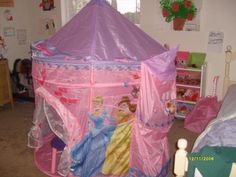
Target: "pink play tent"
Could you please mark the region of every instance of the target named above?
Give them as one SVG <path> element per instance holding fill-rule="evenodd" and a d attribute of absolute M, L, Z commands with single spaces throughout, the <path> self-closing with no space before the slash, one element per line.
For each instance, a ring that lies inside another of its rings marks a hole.
<path fill-rule="evenodd" d="M 163 177 L 167 175 L 170 162 L 167 135 L 173 120 L 173 111 L 175 95 L 175 68 L 174 61 L 176 53 L 176 49 L 167 50 L 129 21 L 113 8 L 104 0 L 93 0 L 53 36 L 47 40 L 35 42 L 32 47 L 33 68 L 32 72 L 35 94 L 35 107 L 33 125 L 28 135 L 28 146 L 35 149 L 35 160 L 37 167 L 49 176 L 78 176 L 82 177 L 97 176 L 143 176 L 147 177 L 158 176 Z M 57 162 L 57 172 L 52 174 L 51 170 L 52 142 L 57 136 L 66 146 L 58 153 Z"/>

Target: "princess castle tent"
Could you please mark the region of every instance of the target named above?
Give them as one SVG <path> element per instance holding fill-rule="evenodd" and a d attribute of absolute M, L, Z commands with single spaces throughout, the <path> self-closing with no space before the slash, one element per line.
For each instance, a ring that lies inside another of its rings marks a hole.
<path fill-rule="evenodd" d="M 170 162 L 168 148 L 167 135 L 173 119 L 173 99 L 175 99 L 175 69 L 174 60 L 176 53 L 176 49 L 167 50 L 139 29 L 114 9 L 104 0 L 93 0 L 84 8 L 69 22 L 48 40 L 36 42 L 32 46 L 33 69 L 32 73 L 34 82 L 35 96 L 35 109 L 33 121 L 34 125 L 29 132 L 28 146 L 35 149 L 35 160 L 37 167 L 50 176 L 78 176 L 83 177 L 96 176 L 163 176 L 167 175 Z M 57 170 L 56 174 L 51 174 L 51 145 L 55 136 L 64 142 L 65 146 L 61 153 L 58 153 Z"/>

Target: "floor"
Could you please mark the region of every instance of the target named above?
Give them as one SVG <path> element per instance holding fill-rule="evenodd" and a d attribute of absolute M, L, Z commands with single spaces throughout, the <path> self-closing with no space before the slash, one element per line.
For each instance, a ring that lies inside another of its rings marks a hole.
<path fill-rule="evenodd" d="M 20 101 L 22 102 L 15 102 L 13 110 L 9 105 L 4 106 L 0 106 L 0 150 L 1 154 L 0 159 L 0 177 L 47 177 L 37 169 L 34 163 L 33 156 L 33 150 L 27 147 L 27 134 L 29 130 L 32 125 L 32 118 L 34 107 L 34 103 L 29 102 Z M 183 128 L 183 120 L 175 120 L 173 125 L 168 135 L 170 148 L 172 158 L 176 149 L 176 143 L 179 138 L 186 138 L 188 141 L 188 152 L 192 147 L 193 143 L 198 135 L 188 131 Z M 169 177 L 173 177 L 172 170 L 173 163 L 170 170 Z"/>

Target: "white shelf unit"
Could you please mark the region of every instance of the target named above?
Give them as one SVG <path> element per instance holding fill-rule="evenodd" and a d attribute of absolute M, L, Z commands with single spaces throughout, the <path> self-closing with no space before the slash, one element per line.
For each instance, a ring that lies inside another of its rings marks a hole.
<path fill-rule="evenodd" d="M 199 69 L 197 68 L 182 68 L 178 67 L 176 68 L 177 72 L 176 81 L 176 89 L 177 93 L 176 104 L 176 110 L 175 117 L 178 118 L 182 118 L 184 119 L 188 113 L 192 110 L 197 101 L 200 97 L 205 96 L 205 92 L 206 72 L 207 65 L 205 62 Z"/>

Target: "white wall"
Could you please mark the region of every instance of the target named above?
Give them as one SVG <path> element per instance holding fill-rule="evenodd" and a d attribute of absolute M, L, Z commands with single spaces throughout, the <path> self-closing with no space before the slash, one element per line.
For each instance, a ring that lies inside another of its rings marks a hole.
<path fill-rule="evenodd" d="M 43 11 L 42 8 L 39 8 L 39 4 L 41 3 L 41 0 L 30 0 L 29 6 L 30 8 L 30 16 L 31 16 L 30 20 L 30 24 L 32 32 L 31 37 L 31 41 L 35 41 L 48 38 L 52 35 L 46 32 L 42 29 L 43 27 L 41 22 L 46 18 L 51 18 L 54 20 L 56 29 L 57 31 L 61 26 L 61 9 L 60 0 L 54 0 L 54 2 L 55 8 L 49 11 Z"/>
<path fill-rule="evenodd" d="M 212 83 L 212 79 L 215 75 L 219 75 L 220 77 L 218 88 L 218 94 L 221 99 L 224 70 L 224 62 L 225 56 L 224 52 L 226 47 L 229 43 L 236 52 L 236 39 L 235 34 L 236 24 L 236 20 L 234 19 L 236 15 L 235 6 L 236 8 L 236 0 L 202 0 L 202 8 L 200 18 L 200 31 L 194 31 L 190 32 L 184 31 L 179 31 L 163 30 L 157 25 L 163 22 L 157 22 L 158 16 L 160 13 L 159 0 L 141 0 L 141 28 L 151 36 L 162 44 L 167 43 L 172 47 L 174 47 L 180 44 L 180 50 L 186 50 L 194 52 L 206 52 L 207 56 L 206 60 L 208 64 L 207 86 L 206 93 L 209 94 L 211 93 Z M 207 51 L 208 35 L 210 31 L 220 31 L 224 32 L 224 47 L 222 53 L 211 53 Z M 236 70 L 231 73 L 232 78 L 236 79 Z"/>
<path fill-rule="evenodd" d="M 14 3 L 14 7 L 9 8 L 1 7 L 0 10 L 0 34 L 5 40 L 8 50 L 6 54 L 4 54 L 4 58 L 8 58 L 9 62 L 9 66 L 12 70 L 13 64 L 15 59 L 20 58 L 29 58 L 30 56 L 29 51 L 30 53 L 30 47 L 29 49 L 30 44 L 30 40 L 31 32 L 30 34 L 31 28 L 29 22 L 30 12 L 29 14 L 28 0 L 15 0 Z M 18 29 L 26 29 L 27 31 L 27 41 L 25 45 L 19 45 L 17 39 L 16 30 Z M 6 37 L 3 35 L 3 31 L 4 27 L 14 27 L 15 31 L 15 35 L 10 37 Z M 4 11 L 7 9 L 11 10 L 13 17 L 13 21 L 7 21 L 4 17 Z"/>
<path fill-rule="evenodd" d="M 43 11 L 39 6 L 42 0 L 14 0 L 14 7 L 9 8 L 5 8 L 1 7 L 0 10 L 0 35 L 3 36 L 7 45 L 8 50 L 4 57 L 8 58 L 10 70 L 12 70 L 15 59 L 20 58 L 30 58 L 30 46 L 32 42 L 50 37 L 51 36 L 47 32 L 43 32 L 41 20 L 46 18 L 50 18 L 54 19 L 56 28 L 57 31 L 61 26 L 61 8 L 59 0 L 54 0 L 55 6 L 54 10 L 48 11 Z M 15 36 L 9 37 L 4 37 L 3 33 L 3 27 L 14 27 L 15 30 L 20 29 L 27 29 L 27 41 L 25 45 L 19 45 L 17 39 L 16 32 Z M 10 9 L 12 13 L 13 17 L 13 21 L 7 21 L 4 17 L 4 12 L 6 9 Z"/>

